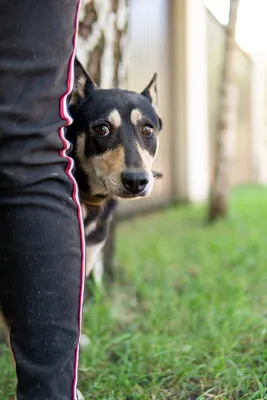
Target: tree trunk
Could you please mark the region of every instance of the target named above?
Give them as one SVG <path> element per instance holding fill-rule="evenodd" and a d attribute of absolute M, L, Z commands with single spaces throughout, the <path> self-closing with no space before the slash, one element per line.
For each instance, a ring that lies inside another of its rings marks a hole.
<path fill-rule="evenodd" d="M 128 0 L 84 0 L 79 19 L 79 33 L 77 49 L 77 56 L 93 80 L 102 88 L 107 88 L 117 87 L 126 88 L 127 66 L 127 46 L 128 38 L 127 34 L 128 28 Z"/>
<path fill-rule="evenodd" d="M 230 0 L 229 22 L 226 31 L 226 37 L 224 61 L 220 94 L 218 122 L 216 136 L 216 143 L 214 181 L 211 188 L 211 193 L 209 211 L 208 217 L 210 222 L 220 218 L 226 217 L 228 212 L 228 203 L 230 183 L 230 177 L 233 148 L 233 139 L 235 135 L 237 117 L 238 95 L 238 86 L 234 67 L 235 63 L 236 49 L 236 42 L 235 37 L 237 17 L 239 4 L 238 0 Z"/>
<path fill-rule="evenodd" d="M 92 78 L 99 87 L 107 89 L 117 87 L 126 88 L 127 84 L 128 38 L 128 0 L 85 0 L 80 13 L 79 26 L 79 33 L 77 51 L 77 56 Z M 102 273 L 105 276 L 107 281 L 113 280 L 115 272 L 115 252 L 116 230 L 116 217 L 111 223 L 109 236 L 104 251 L 104 258 L 100 257 L 96 264 L 94 277 L 99 286 L 102 281 Z M 104 261 L 104 267 L 102 264 L 102 258 Z"/>

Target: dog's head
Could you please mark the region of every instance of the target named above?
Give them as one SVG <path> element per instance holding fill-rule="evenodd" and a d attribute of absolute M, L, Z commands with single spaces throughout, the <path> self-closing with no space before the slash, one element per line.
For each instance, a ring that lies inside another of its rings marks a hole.
<path fill-rule="evenodd" d="M 75 158 L 87 182 L 89 192 L 91 196 L 101 197 L 116 196 L 126 198 L 144 197 L 150 195 L 153 187 L 153 179 L 152 166 L 158 150 L 158 135 L 163 124 L 157 113 L 157 100 L 156 73 L 142 94 L 125 90 L 115 89 L 99 89 L 87 74 L 76 58 L 75 63 L 75 77 L 76 87 L 72 96 L 70 110 L 74 120 L 72 131 L 75 131 Z"/>

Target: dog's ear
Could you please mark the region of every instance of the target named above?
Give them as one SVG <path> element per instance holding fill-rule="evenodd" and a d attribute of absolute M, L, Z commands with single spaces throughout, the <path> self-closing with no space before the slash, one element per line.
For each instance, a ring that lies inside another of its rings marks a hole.
<path fill-rule="evenodd" d="M 141 95 L 145 96 L 150 102 L 152 106 L 156 112 L 158 117 L 159 123 L 159 130 L 163 129 L 162 128 L 162 121 L 159 115 L 158 110 L 158 103 L 157 84 L 157 74 L 156 72 L 153 76 L 153 77 L 148 85 L 141 93 Z"/>
<path fill-rule="evenodd" d="M 149 84 L 147 86 L 141 93 L 141 95 L 145 96 L 148 99 L 155 110 L 157 113 L 158 111 L 158 104 L 157 85 L 157 73 L 155 73 Z"/>
<path fill-rule="evenodd" d="M 80 100 L 84 98 L 89 96 L 92 91 L 97 89 L 97 85 L 95 83 L 90 77 L 85 70 L 79 60 L 75 56 L 74 65 L 74 75 L 75 79 L 74 84 L 74 90 L 72 95 L 71 104 L 76 104 L 80 102 Z"/>

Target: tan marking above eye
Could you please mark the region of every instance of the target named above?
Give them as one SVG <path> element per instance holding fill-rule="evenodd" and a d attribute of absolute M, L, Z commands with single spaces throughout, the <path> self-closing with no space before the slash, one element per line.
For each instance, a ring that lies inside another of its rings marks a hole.
<path fill-rule="evenodd" d="M 114 126 L 115 128 L 119 128 L 121 125 L 121 117 L 119 111 L 116 109 L 115 109 L 111 111 L 107 118 L 110 124 Z"/>
<path fill-rule="evenodd" d="M 137 108 L 131 111 L 130 119 L 132 124 L 135 126 L 140 122 L 143 118 L 142 112 Z"/>

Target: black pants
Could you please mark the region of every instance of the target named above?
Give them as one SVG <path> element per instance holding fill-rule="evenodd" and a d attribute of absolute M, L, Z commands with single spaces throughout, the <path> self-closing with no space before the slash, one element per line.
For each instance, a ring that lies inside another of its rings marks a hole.
<path fill-rule="evenodd" d="M 72 164 L 65 154 L 68 144 L 64 137 L 64 126 L 68 121 L 66 99 L 72 88 L 73 53 L 75 48 L 78 0 L 0 0 L 0 295 L 1 307 L 10 328 L 11 345 L 15 359 L 18 380 L 17 395 L 18 400 L 74 400 L 76 396 L 78 350 L 83 284 L 83 236 L 79 203 L 77 197 L 77 188 L 71 174 Z"/>

